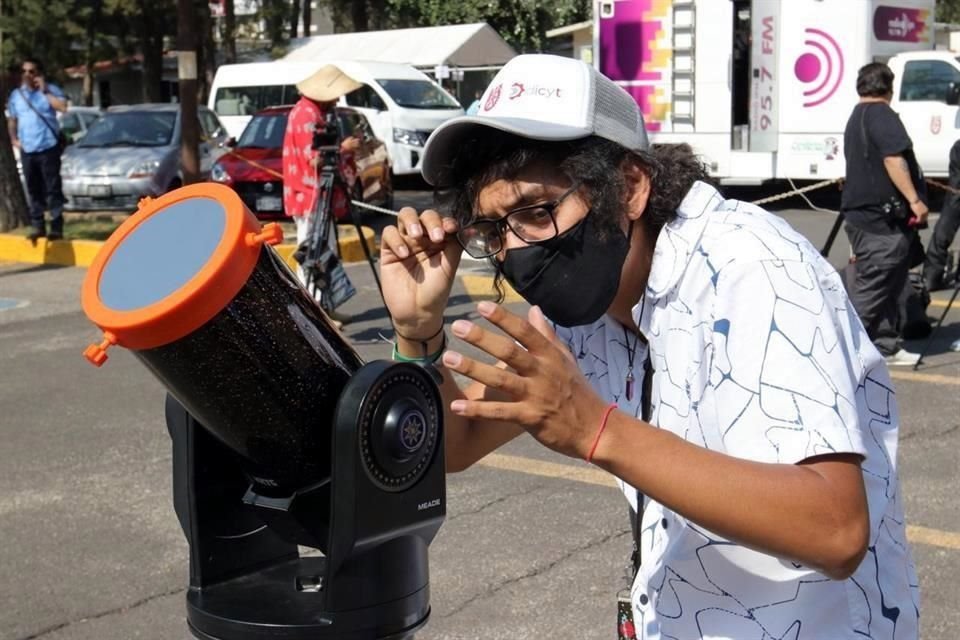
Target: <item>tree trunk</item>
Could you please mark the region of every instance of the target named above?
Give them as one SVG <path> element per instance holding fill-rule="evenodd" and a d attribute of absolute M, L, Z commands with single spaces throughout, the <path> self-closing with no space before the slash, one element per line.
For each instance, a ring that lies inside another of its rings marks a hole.
<path fill-rule="evenodd" d="M 289 12 L 290 28 L 290 38 L 298 38 L 298 30 L 300 15 L 300 0 L 290 0 Z M 309 2 L 311 0 L 302 0 L 305 2 Z"/>
<path fill-rule="evenodd" d="M 142 90 L 144 102 L 160 102 L 162 98 L 163 48 L 163 30 L 157 28 L 157 17 L 154 11 L 154 0 L 138 0 L 139 15 L 136 20 L 136 33 L 143 58 L 143 79 Z"/>
<path fill-rule="evenodd" d="M 366 0 L 351 0 L 351 16 L 353 23 L 354 31 L 359 32 L 368 31 L 369 29 L 367 10 Z"/>
<path fill-rule="evenodd" d="M 83 81 L 83 92 L 82 101 L 85 106 L 93 106 L 94 67 L 96 54 L 96 45 L 97 27 L 102 15 L 102 0 L 94 0 L 88 18 L 86 29 L 85 66 L 85 71 Z"/>
<path fill-rule="evenodd" d="M 386 22 L 387 4 L 386 0 L 370 0 L 369 11 L 369 18 L 370 26 L 376 30 L 383 30 L 386 26 Z"/>
<path fill-rule="evenodd" d="M 188 64 L 179 64 L 180 73 L 186 71 L 187 75 L 179 75 L 181 153 L 181 165 L 184 185 L 191 184 L 199 180 L 199 164 L 198 149 L 200 132 L 197 111 L 197 74 L 199 67 L 196 60 L 197 42 L 197 14 L 192 0 L 178 0 L 177 5 L 178 24 L 177 31 L 177 44 L 178 54 L 186 61 L 193 57 L 193 68 Z"/>
<path fill-rule="evenodd" d="M 197 45 L 198 59 L 198 68 L 199 74 L 197 91 L 199 104 L 205 104 L 209 89 L 212 84 L 216 68 L 216 45 L 214 35 L 214 22 L 209 9 L 209 3 L 205 0 L 194 3 L 195 10 L 201 38 Z"/>
<path fill-rule="evenodd" d="M 302 5 L 302 14 L 304 29 L 304 36 L 309 37 L 313 35 L 311 26 L 312 24 L 312 17 L 311 0 L 303 0 Z"/>
<path fill-rule="evenodd" d="M 287 0 L 262 0 L 261 4 L 267 37 L 273 49 L 281 47 L 285 44 L 285 38 L 287 22 Z"/>
<path fill-rule="evenodd" d="M 237 59 L 236 42 L 236 21 L 234 0 L 224 0 L 224 32 L 223 36 L 224 52 L 224 62 L 230 64 L 235 63 Z"/>
<path fill-rule="evenodd" d="M 27 223 L 28 219 L 27 204 L 19 176 L 5 118 L 0 129 L 0 233 Z"/>
<path fill-rule="evenodd" d="M 141 45 L 143 57 L 143 70 L 144 74 L 143 91 L 144 102 L 162 102 L 163 47 L 163 36 L 151 36 L 143 34 L 146 36 L 141 38 Z"/>

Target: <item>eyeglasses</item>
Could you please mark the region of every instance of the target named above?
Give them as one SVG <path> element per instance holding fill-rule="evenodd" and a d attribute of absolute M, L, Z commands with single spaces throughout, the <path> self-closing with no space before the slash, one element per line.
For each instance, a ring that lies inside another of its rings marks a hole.
<path fill-rule="evenodd" d="M 554 213 L 563 200 L 578 189 L 581 184 L 575 183 L 571 188 L 554 200 L 548 202 L 513 209 L 500 219 L 481 218 L 462 228 L 457 234 L 457 239 L 465 251 L 473 258 L 487 258 L 495 255 L 503 249 L 503 238 L 506 228 L 527 244 L 534 244 L 552 239 L 559 234 Z"/>

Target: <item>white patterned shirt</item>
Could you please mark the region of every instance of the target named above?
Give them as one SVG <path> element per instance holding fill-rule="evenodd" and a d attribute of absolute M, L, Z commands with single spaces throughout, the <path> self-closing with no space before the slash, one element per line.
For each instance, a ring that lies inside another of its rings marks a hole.
<path fill-rule="evenodd" d="M 752 461 L 791 464 L 825 453 L 860 454 L 870 514 L 870 548 L 852 577 L 837 582 L 807 567 L 732 543 L 647 498 L 641 524 L 642 566 L 631 591 L 637 638 L 688 640 L 694 639 L 819 640 L 845 639 L 904 640 L 918 637 L 919 589 L 906 536 L 896 464 L 899 409 L 885 363 L 868 338 L 846 294 L 839 275 L 807 240 L 780 218 L 750 204 L 724 199 L 711 186 L 697 182 L 680 205 L 677 217 L 662 229 L 657 241 L 644 301 L 633 309 L 634 320 L 649 341 L 652 367 L 651 423 L 701 447 Z M 589 326 L 557 329 L 598 394 L 638 417 L 645 348 L 641 342 L 634 358 L 635 391 L 631 401 L 624 394 L 629 359 L 622 325 L 606 316 Z M 635 504 L 636 490 L 620 482 L 626 496 Z"/>

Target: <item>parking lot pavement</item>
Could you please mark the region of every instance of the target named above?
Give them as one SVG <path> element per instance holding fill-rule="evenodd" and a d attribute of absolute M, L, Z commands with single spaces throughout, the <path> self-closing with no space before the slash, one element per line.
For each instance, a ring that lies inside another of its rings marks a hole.
<path fill-rule="evenodd" d="M 189 638 L 183 618 L 187 568 L 186 547 L 171 506 L 170 447 L 162 416 L 163 389 L 133 355 L 118 348 L 103 369 L 93 369 L 79 354 L 98 335 L 78 306 L 84 270 L 5 263 L 0 270 L 0 490 L 0 640 L 108 640 Z M 603 639 L 613 637 L 614 596 L 631 540 L 623 501 L 606 476 L 583 463 L 555 455 L 524 436 L 465 472 L 448 478 L 448 517 L 431 549 L 432 620 L 417 637 L 422 640 L 522 638 Z M 920 371 L 894 371 L 902 418 L 899 460 L 911 541 L 921 583 L 923 639 L 954 640 L 960 635 L 957 582 L 960 577 L 960 474 L 960 354 L 945 351 L 950 341 L 960 337 L 960 302 L 951 311 Z M 352 319 L 344 331 L 365 359 L 388 358 L 390 330 L 369 266 L 358 262 L 347 267 L 359 293 L 342 308 Z M 446 319 L 476 318 L 475 301 L 491 295 L 491 274 L 483 262 L 464 262 Z M 833 220 L 826 214 L 786 211 L 782 214 L 819 246 Z M 938 292 L 930 313 L 943 312 L 949 292 Z M 527 305 L 510 296 L 507 307 L 521 313 Z M 832 255 L 843 261 L 845 250 L 840 242 Z"/>

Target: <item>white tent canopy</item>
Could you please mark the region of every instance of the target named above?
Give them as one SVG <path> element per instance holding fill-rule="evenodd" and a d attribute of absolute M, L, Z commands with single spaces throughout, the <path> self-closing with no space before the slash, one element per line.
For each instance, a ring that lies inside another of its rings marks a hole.
<path fill-rule="evenodd" d="M 291 43 L 292 51 L 283 58 L 290 61 L 355 60 L 402 63 L 422 68 L 445 64 L 454 67 L 474 67 L 502 65 L 518 54 L 492 27 L 485 23 L 467 24 L 326 35 L 295 39 Z"/>

